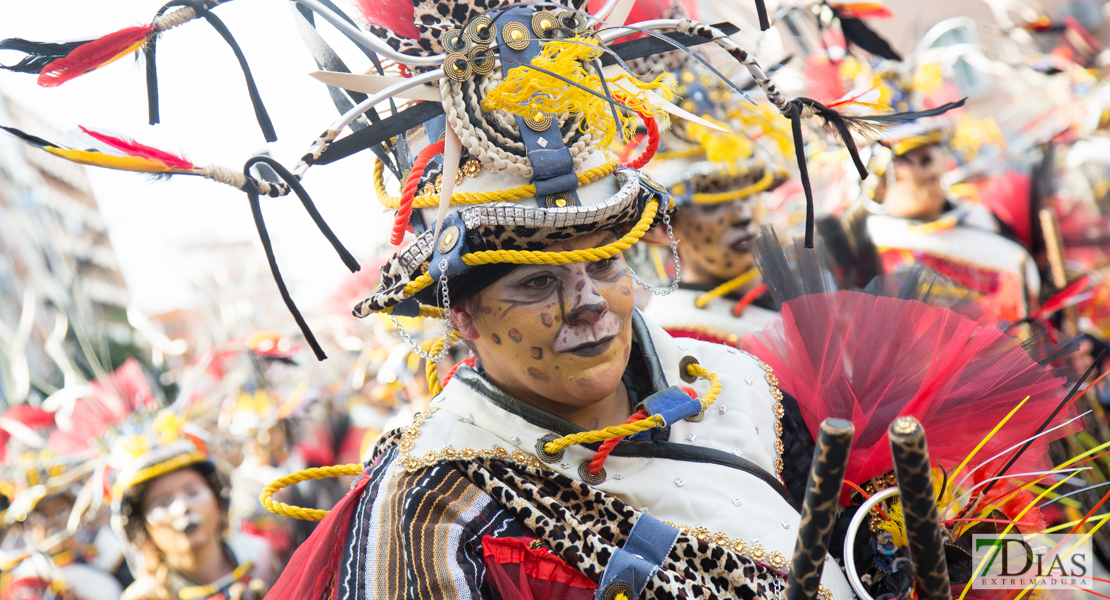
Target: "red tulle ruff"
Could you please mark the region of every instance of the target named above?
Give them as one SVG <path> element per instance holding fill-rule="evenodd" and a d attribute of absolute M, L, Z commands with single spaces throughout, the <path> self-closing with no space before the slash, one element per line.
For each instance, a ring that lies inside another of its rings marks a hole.
<path fill-rule="evenodd" d="M 521 538 L 497 538 L 485 535 L 481 544 L 490 582 L 504 600 L 588 600 L 593 599 L 597 584 L 552 553 L 546 547 L 533 548 L 529 540 Z"/>
<path fill-rule="evenodd" d="M 1031 398 L 978 453 L 972 467 L 1034 434 L 1067 394 L 1062 381 L 1030 358 L 1017 342 L 995 327 L 985 327 L 957 313 L 917 301 L 875 296 L 858 292 L 842 291 L 804 296 L 784 304 L 780 317 L 761 332 L 743 337 L 740 345 L 772 366 L 782 389 L 795 397 L 811 433 L 816 437 L 820 422 L 831 417 L 847 419 L 854 423 L 856 432 L 846 478 L 858 484 L 893 469 L 886 435 L 888 426 L 897 416 L 912 415 L 924 425 L 932 460 L 949 469 L 959 464 L 988 433 L 1027 396 Z M 1047 456 L 1043 445 L 1064 434 L 1059 431 L 1041 438 L 1008 470 L 1009 475 L 1035 470 Z"/>

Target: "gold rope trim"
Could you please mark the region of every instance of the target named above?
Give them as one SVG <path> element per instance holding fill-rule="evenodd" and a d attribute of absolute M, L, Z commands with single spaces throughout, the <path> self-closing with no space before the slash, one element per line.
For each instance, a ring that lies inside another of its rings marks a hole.
<path fill-rule="evenodd" d="M 632 229 L 620 239 L 597 248 L 557 252 L 505 250 L 493 250 L 466 254 L 461 257 L 464 264 L 471 266 L 500 263 L 519 264 L 533 264 L 560 265 L 605 260 L 619 254 L 633 245 L 649 230 L 659 207 L 659 199 L 653 198 L 647 203 L 640 219 Z M 425 272 L 403 288 L 403 296 L 410 297 L 432 285 L 435 280 Z"/>
<path fill-rule="evenodd" d="M 632 423 L 609 427 L 600 430 L 590 431 L 568 435 L 544 444 L 544 452 L 554 455 L 568 447 L 581 444 L 585 444 L 603 441 L 609 439 L 631 435 L 639 432 L 666 425 L 663 419 L 658 415 L 652 415 L 646 418 Z M 686 367 L 689 374 L 709 381 L 710 387 L 706 394 L 699 400 L 703 411 L 714 402 L 721 389 L 721 383 L 718 375 L 693 362 Z"/>
<path fill-rule="evenodd" d="M 753 184 L 740 189 L 723 192 L 713 193 L 696 193 L 691 196 L 692 202 L 696 204 L 711 204 L 727 202 L 743 198 L 766 191 L 774 184 L 777 176 L 781 176 L 785 178 L 786 174 L 782 171 L 767 169 L 761 179 Z"/>
<path fill-rule="evenodd" d="M 757 268 L 753 268 L 739 276 L 728 281 L 700 295 L 695 299 L 694 303 L 697 308 L 703 309 L 713 300 L 724 296 L 746 285 L 756 278 L 760 273 Z"/>
<path fill-rule="evenodd" d="M 300 471 L 278 478 L 265 487 L 259 497 L 260 503 L 270 512 L 279 515 L 307 521 L 320 521 L 328 514 L 328 510 L 312 509 L 294 506 L 272 499 L 273 494 L 282 489 L 300 482 L 344 476 L 359 476 L 363 471 L 363 466 L 359 464 L 348 464 L 344 465 L 311 468 Z"/>

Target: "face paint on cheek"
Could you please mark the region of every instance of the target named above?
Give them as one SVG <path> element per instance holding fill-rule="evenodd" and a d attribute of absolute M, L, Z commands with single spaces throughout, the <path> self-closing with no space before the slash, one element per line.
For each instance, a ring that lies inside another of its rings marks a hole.
<path fill-rule="evenodd" d="M 526 372 L 533 378 L 540 381 L 546 381 L 551 380 L 549 376 L 539 369 L 535 367 L 529 367 Z"/>
<path fill-rule="evenodd" d="M 502 344 L 501 337 L 497 334 L 495 333 L 491 335 L 491 337 L 495 344 L 500 345 Z"/>
<path fill-rule="evenodd" d="M 507 336 L 515 343 L 519 343 L 524 339 L 521 333 L 517 328 L 513 328 L 509 330 Z"/>
<path fill-rule="evenodd" d="M 548 328 L 552 327 L 554 323 L 554 319 L 550 314 L 545 312 L 540 314 L 540 320 L 543 325 Z"/>
<path fill-rule="evenodd" d="M 538 360 L 542 360 L 543 356 L 543 349 L 539 347 L 531 347 L 531 355 L 533 359 Z"/>

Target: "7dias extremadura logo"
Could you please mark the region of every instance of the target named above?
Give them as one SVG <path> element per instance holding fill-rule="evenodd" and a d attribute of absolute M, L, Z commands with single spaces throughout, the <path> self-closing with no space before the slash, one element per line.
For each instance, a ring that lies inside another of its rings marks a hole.
<path fill-rule="evenodd" d="M 1046 534 L 1036 535 L 1007 534 L 1003 535 L 972 535 L 974 575 L 971 582 L 974 589 L 1090 589 L 1092 585 L 1093 554 L 1090 539 L 1082 535 Z"/>

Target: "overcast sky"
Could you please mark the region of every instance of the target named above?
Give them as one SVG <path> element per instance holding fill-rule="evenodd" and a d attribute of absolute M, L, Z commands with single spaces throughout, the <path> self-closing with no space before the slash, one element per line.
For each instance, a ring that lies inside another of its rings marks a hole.
<path fill-rule="evenodd" d="M 53 89 L 37 87 L 34 76 L 0 71 L 0 90 L 63 132 L 84 125 L 127 134 L 144 143 L 184 154 L 197 165 L 218 164 L 239 170 L 249 157 L 265 150 L 291 169 L 316 136 L 338 116 L 324 86 L 306 75 L 316 68 L 293 25 L 291 3 L 286 0 L 234 0 L 215 9 L 242 47 L 278 134 L 278 143 L 266 144 L 255 119 L 241 72 L 229 47 L 205 21 L 194 21 L 166 33 L 157 44 L 162 124 L 147 125 L 145 75 L 141 62 L 127 58 Z M 141 175 L 89 168 L 89 175 L 135 305 L 148 314 L 192 305 L 186 247 L 215 242 L 258 241 L 245 193 L 191 176 L 152 181 Z M 125 27 L 149 22 L 164 0 L 36 0 L 32 2 L 0 2 L 0 38 L 21 37 L 38 42 L 93 38 Z M 389 224 L 371 189 L 372 155 L 366 152 L 336 164 L 311 168 L 304 183 L 322 214 L 346 246 L 365 264 L 379 248 Z M 320 234 L 294 196 L 263 200 L 263 209 L 283 275 L 302 310 L 308 310 L 349 276 L 342 262 Z M 325 33 L 355 72 L 370 66 L 362 55 L 330 29 Z M 14 56 L 0 51 L 0 62 L 13 63 Z"/>

